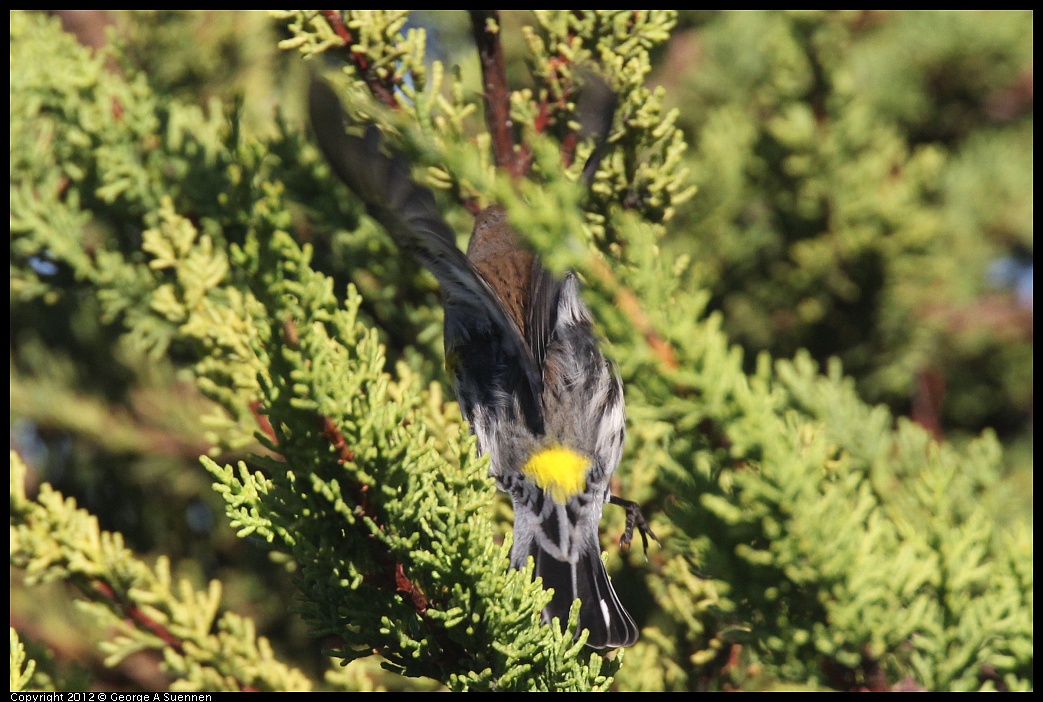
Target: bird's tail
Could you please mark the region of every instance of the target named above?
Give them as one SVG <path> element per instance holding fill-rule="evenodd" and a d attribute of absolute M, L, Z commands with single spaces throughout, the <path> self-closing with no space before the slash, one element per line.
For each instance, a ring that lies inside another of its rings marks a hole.
<path fill-rule="evenodd" d="M 550 542 L 535 519 L 520 518 L 516 509 L 515 522 L 515 541 L 511 555 L 512 567 L 522 568 L 530 556 L 534 559 L 534 577 L 542 578 L 544 588 L 554 590 L 551 602 L 544 608 L 543 617 L 547 621 L 557 618 L 563 627 L 567 621 L 574 599 L 580 599 L 578 631 L 588 629 L 587 646 L 600 649 L 632 646 L 637 641 L 639 633 L 637 626 L 622 605 L 612 585 L 602 558 L 596 530 L 569 545 Z"/>

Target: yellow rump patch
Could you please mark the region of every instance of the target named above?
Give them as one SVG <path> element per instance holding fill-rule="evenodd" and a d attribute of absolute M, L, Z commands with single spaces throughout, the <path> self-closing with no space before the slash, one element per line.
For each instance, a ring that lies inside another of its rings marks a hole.
<path fill-rule="evenodd" d="M 586 457 L 559 444 L 537 451 L 522 468 L 523 474 L 542 489 L 549 493 L 555 503 L 564 504 L 571 497 L 582 492 L 585 488 L 586 481 L 585 476 L 591 461 Z"/>

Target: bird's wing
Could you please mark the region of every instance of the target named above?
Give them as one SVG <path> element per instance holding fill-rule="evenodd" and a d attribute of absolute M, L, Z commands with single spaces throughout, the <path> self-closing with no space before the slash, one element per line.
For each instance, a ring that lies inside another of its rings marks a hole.
<path fill-rule="evenodd" d="M 456 245 L 454 232 L 438 211 L 432 192 L 412 179 L 408 161 L 399 153 L 388 155 L 382 149 L 380 131 L 374 126 L 367 127 L 364 137 L 351 136 L 344 130 L 348 117 L 339 100 L 327 84 L 317 79 L 312 81 L 309 93 L 310 116 L 318 144 L 333 171 L 365 203 L 367 212 L 387 230 L 399 247 L 409 252 L 439 280 L 446 308 L 455 307 L 461 318 L 476 326 L 490 325 L 498 329 L 507 354 L 519 364 L 524 380 L 521 389 L 527 422 L 535 433 L 542 434 L 542 374 L 532 348 L 516 321 L 509 315 L 491 287 Z"/>

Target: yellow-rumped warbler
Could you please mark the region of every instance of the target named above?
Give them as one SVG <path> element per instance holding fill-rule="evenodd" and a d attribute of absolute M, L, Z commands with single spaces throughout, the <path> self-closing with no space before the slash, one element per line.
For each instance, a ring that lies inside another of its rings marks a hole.
<path fill-rule="evenodd" d="M 638 628 L 619 601 L 602 562 L 598 528 L 604 503 L 611 501 L 627 508 L 627 526 L 621 543 L 629 543 L 635 524 L 644 539 L 652 534 L 635 503 L 610 495 L 609 481 L 621 458 L 626 434 L 622 382 L 599 349 L 588 310 L 579 296 L 579 280 L 572 272 L 559 281 L 541 266 L 539 259 L 519 244 L 501 207 L 493 206 L 478 213 L 466 256 L 457 248 L 453 231 L 438 212 L 432 192 L 412 180 L 408 162 L 400 155 L 384 155 L 378 129 L 369 127 L 362 138 L 345 134 L 345 113 L 329 86 L 314 80 L 310 94 L 310 113 L 317 140 L 333 171 L 363 200 L 370 215 L 384 226 L 400 247 L 411 252 L 439 280 L 445 309 L 444 336 L 446 359 L 460 406 L 477 439 L 479 451 L 490 455 L 490 474 L 513 501 L 515 531 L 510 564 L 520 570 L 532 556 L 535 575 L 555 592 L 543 615 L 547 621 L 556 616 L 563 625 L 575 598 L 580 599 L 579 627 L 589 629 L 588 645 L 597 648 L 630 646 L 638 639 Z"/>

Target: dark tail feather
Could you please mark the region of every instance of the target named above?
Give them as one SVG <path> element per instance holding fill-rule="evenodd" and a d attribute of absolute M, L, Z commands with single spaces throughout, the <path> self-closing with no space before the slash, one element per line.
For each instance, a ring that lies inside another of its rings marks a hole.
<path fill-rule="evenodd" d="M 547 620 L 557 617 L 563 626 L 567 622 L 571 606 L 575 599 L 580 599 L 579 630 L 589 629 L 587 646 L 600 649 L 632 646 L 638 639 L 638 629 L 631 617 L 622 606 L 613 588 L 597 548 L 588 549 L 580 557 L 575 565 L 558 560 L 536 547 L 534 576 L 542 577 L 544 588 L 554 590 L 553 598 L 543 612 Z"/>

